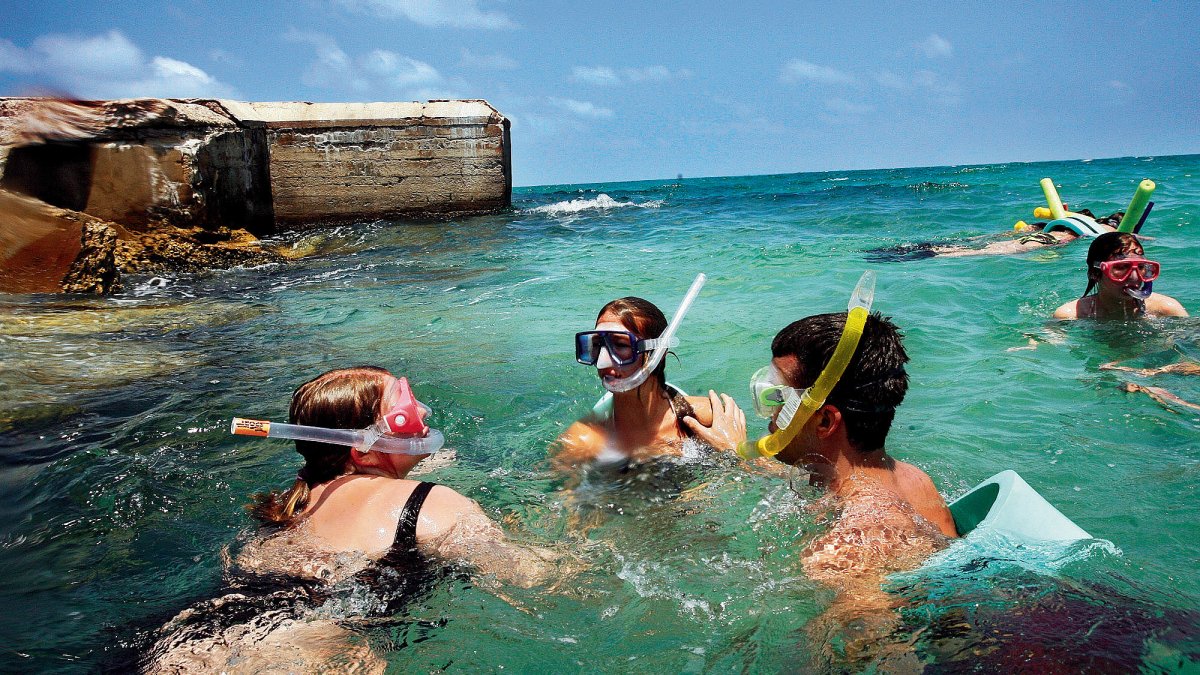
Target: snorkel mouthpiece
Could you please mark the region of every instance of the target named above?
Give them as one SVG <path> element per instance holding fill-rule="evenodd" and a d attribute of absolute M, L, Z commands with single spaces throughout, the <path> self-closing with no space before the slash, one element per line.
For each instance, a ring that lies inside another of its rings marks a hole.
<path fill-rule="evenodd" d="M 688 310 L 706 281 L 706 274 L 700 273 L 696 277 L 665 331 L 653 341 L 653 350 L 641 368 L 628 377 L 612 380 L 604 380 L 603 385 L 609 391 L 615 393 L 628 391 L 636 388 L 642 384 L 657 367 L 662 360 L 669 348 L 678 344 L 674 339 L 675 333 Z"/>
<path fill-rule="evenodd" d="M 847 307 L 848 313 L 844 328 L 833 354 L 813 385 L 798 397 L 788 399 L 776 420 L 777 431 L 752 442 L 747 440 L 738 445 L 737 454 L 744 459 L 775 456 L 788 446 L 811 417 L 825 402 L 829 394 L 840 379 L 852 358 L 861 339 L 873 300 L 876 277 L 874 271 L 866 270 L 861 276 L 853 292 Z"/>
<path fill-rule="evenodd" d="M 1136 300 L 1143 302 L 1151 296 L 1152 292 L 1153 281 L 1144 281 L 1140 287 L 1136 288 L 1127 287 L 1124 289 L 1125 293 Z"/>

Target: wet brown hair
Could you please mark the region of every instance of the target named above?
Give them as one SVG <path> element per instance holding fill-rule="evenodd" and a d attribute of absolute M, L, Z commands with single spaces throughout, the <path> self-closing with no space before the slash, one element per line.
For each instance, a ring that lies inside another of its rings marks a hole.
<path fill-rule="evenodd" d="M 608 302 L 598 313 L 596 321 L 608 313 L 615 315 L 623 326 L 641 339 L 653 339 L 658 337 L 668 328 L 668 322 L 662 311 L 652 303 L 640 297 L 628 296 Z M 664 357 L 651 374 L 665 391 L 666 385 L 665 372 L 666 362 Z"/>
<path fill-rule="evenodd" d="M 1089 247 L 1086 262 L 1087 266 L 1088 284 L 1083 295 L 1087 296 L 1100 280 L 1101 273 L 1098 268 L 1098 264 L 1109 260 L 1118 255 L 1126 256 L 1131 255 L 1144 256 L 1144 249 L 1137 237 L 1133 234 L 1122 232 L 1107 232 L 1096 237 Z"/>
<path fill-rule="evenodd" d="M 289 414 L 289 423 L 340 429 L 362 429 L 371 425 L 380 415 L 385 383 L 390 374 L 387 370 L 373 366 L 359 366 L 328 371 L 303 384 L 293 392 Z M 296 440 L 296 451 L 305 458 L 305 465 L 301 468 L 293 485 L 286 491 L 255 494 L 246 508 L 263 523 L 286 524 L 291 522 L 295 514 L 307 504 L 312 487 L 330 481 L 343 473 L 350 458 L 351 447 L 326 443 Z"/>

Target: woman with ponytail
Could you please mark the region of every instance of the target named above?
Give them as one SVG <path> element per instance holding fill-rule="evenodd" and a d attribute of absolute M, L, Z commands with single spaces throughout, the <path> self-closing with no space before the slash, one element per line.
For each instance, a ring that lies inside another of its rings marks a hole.
<path fill-rule="evenodd" d="M 535 585 L 548 575 L 554 556 L 543 550 L 511 544 L 476 502 L 445 486 L 406 479 L 408 473 L 429 454 L 409 454 L 298 440 L 295 448 L 305 461 L 290 489 L 255 495 L 247 508 L 260 522 L 280 529 L 247 545 L 236 561 L 245 572 L 338 580 L 380 561 L 390 565 L 416 557 L 465 562 L 510 584 Z M 303 384 L 293 393 L 289 416 L 290 423 L 332 429 L 365 429 L 388 419 L 418 416 L 417 426 L 430 433 L 424 422 L 428 409 L 411 395 L 406 378 L 397 378 L 382 368 L 366 366 L 329 371 Z"/>

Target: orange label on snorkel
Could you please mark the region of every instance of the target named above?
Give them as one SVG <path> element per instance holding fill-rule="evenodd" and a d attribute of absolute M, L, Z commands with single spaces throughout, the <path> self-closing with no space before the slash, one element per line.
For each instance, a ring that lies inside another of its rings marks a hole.
<path fill-rule="evenodd" d="M 271 422 L 239 418 L 234 418 L 231 431 L 235 435 L 243 435 L 265 437 L 269 436 L 270 426 Z"/>

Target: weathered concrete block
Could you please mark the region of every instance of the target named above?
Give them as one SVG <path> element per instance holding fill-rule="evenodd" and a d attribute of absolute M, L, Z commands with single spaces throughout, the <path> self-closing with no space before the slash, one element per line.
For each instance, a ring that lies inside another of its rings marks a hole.
<path fill-rule="evenodd" d="M 485 212 L 506 208 L 511 204 L 510 132 L 508 120 L 484 101 L 432 101 L 426 104 L 410 103 L 315 104 L 309 103 L 247 103 L 222 101 L 223 106 L 245 125 L 261 124 L 267 131 L 272 199 L 276 222 L 284 226 L 301 226 L 317 221 L 345 221 L 380 217 Z"/>

